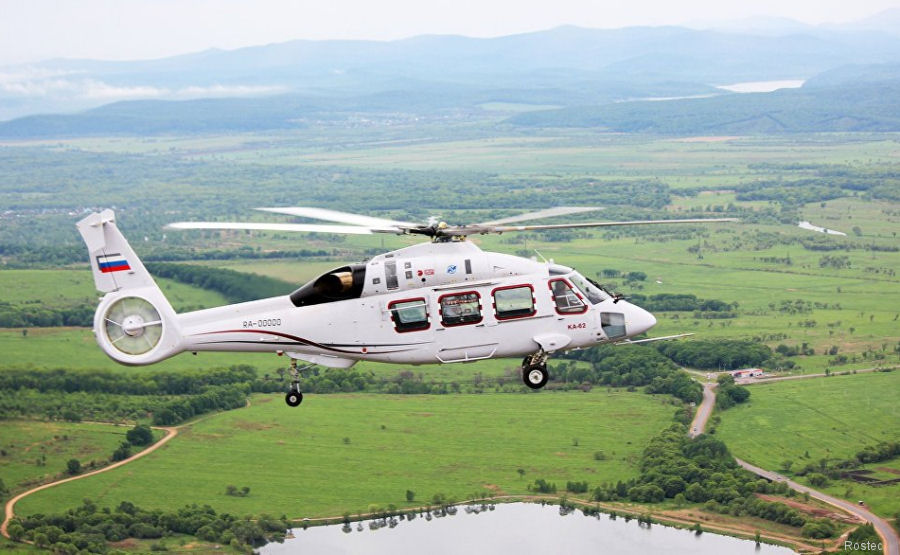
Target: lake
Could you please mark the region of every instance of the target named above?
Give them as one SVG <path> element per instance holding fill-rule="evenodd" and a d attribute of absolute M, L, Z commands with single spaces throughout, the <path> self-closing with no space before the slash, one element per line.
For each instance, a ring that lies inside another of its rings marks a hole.
<path fill-rule="evenodd" d="M 560 506 L 516 503 L 496 505 L 495 510 L 483 509 L 477 514 L 470 508 L 458 507 L 457 515 L 427 518 L 417 515 L 413 521 L 395 519 L 393 528 L 387 521 L 382 528 L 370 529 L 380 521 L 325 526 L 293 529 L 294 538 L 264 546 L 259 553 L 270 555 L 295 553 L 338 554 L 361 554 L 427 553 L 433 555 L 465 553 L 509 553 L 543 555 L 550 553 L 612 553 L 628 555 L 659 553 L 692 555 L 717 554 L 777 555 L 793 553 L 789 548 L 764 544 L 757 546 L 755 542 L 705 532 L 698 536 L 694 532 L 655 524 L 651 526 L 640 525 L 635 518 L 628 522 L 621 516 L 613 520 L 606 514 L 587 517 L 577 510 L 562 516 Z"/>

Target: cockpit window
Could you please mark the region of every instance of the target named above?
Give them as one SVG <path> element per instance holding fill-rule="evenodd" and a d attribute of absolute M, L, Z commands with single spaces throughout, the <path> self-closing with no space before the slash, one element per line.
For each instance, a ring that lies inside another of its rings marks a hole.
<path fill-rule="evenodd" d="M 356 264 L 335 269 L 307 283 L 290 295 L 291 302 L 298 307 L 358 298 L 361 296 L 365 280 L 366 268 L 365 264 Z"/>
<path fill-rule="evenodd" d="M 585 312 L 588 308 L 580 296 L 565 279 L 559 278 L 548 282 L 554 302 L 556 306 L 557 313 L 562 314 L 579 314 Z"/>
<path fill-rule="evenodd" d="M 575 272 L 568 277 L 571 281 L 587 298 L 592 304 L 597 304 L 612 297 L 609 293 L 604 290 L 600 285 L 585 277 L 577 272 Z"/>

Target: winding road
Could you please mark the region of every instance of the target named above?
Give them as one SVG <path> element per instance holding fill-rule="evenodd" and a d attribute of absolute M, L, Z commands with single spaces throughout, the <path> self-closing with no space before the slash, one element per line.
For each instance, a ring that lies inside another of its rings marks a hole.
<path fill-rule="evenodd" d="M 801 493 L 807 493 L 814 498 L 852 514 L 866 522 L 872 523 L 881 539 L 884 547 L 884 555 L 900 555 L 900 538 L 894 528 L 885 520 L 879 517 L 864 507 L 830 496 L 806 486 L 793 481 L 775 472 L 762 469 L 735 457 L 736 462 L 745 469 L 759 476 L 772 481 L 784 482 L 791 488 Z M 715 404 L 715 390 L 716 384 L 705 383 L 703 400 L 697 411 L 689 432 L 690 437 L 696 437 L 704 432 L 709 417 Z M 823 375 L 811 375 L 792 377 L 794 379 L 819 377 Z"/>
<path fill-rule="evenodd" d="M 5 517 L 0 527 L 0 534 L 8 539 L 11 539 L 8 532 L 8 526 L 10 522 L 15 515 L 14 510 L 15 504 L 22 499 L 32 494 L 58 485 L 92 476 L 115 469 L 126 464 L 130 463 L 151 453 L 164 445 L 178 434 L 178 429 L 175 427 L 154 427 L 154 429 L 159 429 L 165 431 L 166 435 L 157 442 L 140 452 L 128 458 L 96 470 L 45 484 L 19 494 L 8 501 L 5 506 Z"/>

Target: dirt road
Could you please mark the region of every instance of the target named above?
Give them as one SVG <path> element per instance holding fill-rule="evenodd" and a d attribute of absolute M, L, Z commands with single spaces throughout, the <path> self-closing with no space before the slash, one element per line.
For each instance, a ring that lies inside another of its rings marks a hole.
<path fill-rule="evenodd" d="M 8 526 L 11 520 L 15 516 L 14 511 L 15 504 L 22 499 L 34 493 L 65 483 L 85 478 L 109 471 L 139 459 L 151 453 L 164 445 L 178 434 L 177 428 L 173 427 L 158 427 L 157 429 L 165 431 L 166 435 L 157 442 L 140 452 L 128 458 L 97 470 L 45 484 L 24 492 L 14 497 L 7 502 L 5 506 L 5 517 L 0 528 L 0 534 L 9 539 Z"/>

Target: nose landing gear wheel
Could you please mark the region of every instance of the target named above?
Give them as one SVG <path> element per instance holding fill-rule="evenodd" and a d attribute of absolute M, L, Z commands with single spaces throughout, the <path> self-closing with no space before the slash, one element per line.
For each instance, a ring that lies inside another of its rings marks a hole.
<path fill-rule="evenodd" d="M 293 390 L 286 394 L 285 399 L 288 406 L 295 407 L 299 406 L 302 402 L 303 398 L 303 394 L 299 391 Z"/>

